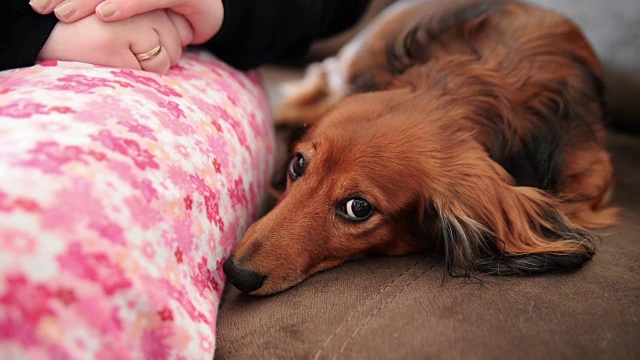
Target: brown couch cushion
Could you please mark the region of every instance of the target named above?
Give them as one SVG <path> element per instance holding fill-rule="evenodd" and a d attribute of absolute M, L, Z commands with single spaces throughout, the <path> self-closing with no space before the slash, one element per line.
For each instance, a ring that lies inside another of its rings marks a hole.
<path fill-rule="evenodd" d="M 218 317 L 216 359 L 585 359 L 640 359 L 640 308 L 639 251 L 637 236 L 640 231 L 640 138 L 613 133 L 610 142 L 616 168 L 617 188 L 614 203 L 625 208 L 623 224 L 602 232 L 602 242 L 594 259 L 581 270 L 572 274 L 531 277 L 482 277 L 482 284 L 462 278 L 445 277 L 441 259 L 432 255 L 419 255 L 399 258 L 375 257 L 355 261 L 317 275 L 289 291 L 265 298 L 246 296 L 230 286 L 226 289 Z"/>

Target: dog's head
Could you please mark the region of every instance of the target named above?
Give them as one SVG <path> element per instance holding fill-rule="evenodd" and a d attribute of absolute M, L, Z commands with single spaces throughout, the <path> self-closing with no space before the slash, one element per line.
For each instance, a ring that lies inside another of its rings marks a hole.
<path fill-rule="evenodd" d="M 588 257 L 592 248 L 582 245 L 590 240 L 570 227 L 550 199 L 536 189 L 515 187 L 506 171 L 490 159 L 486 152 L 473 138 L 473 132 L 464 127 L 465 107 L 453 108 L 444 102 L 431 104 L 429 99 L 406 88 L 352 96 L 339 104 L 311 129 L 295 147 L 288 169 L 288 186 L 273 210 L 250 227 L 224 267 L 230 282 L 243 291 L 254 294 L 269 294 L 291 287 L 315 273 L 372 252 L 390 255 L 400 255 L 424 250 L 430 245 L 442 249 L 447 258 L 447 265 L 460 267 L 466 271 L 477 268 L 505 273 L 510 269 L 531 272 L 554 267 L 553 256 L 518 258 L 521 254 L 541 253 L 550 254 L 573 253 Z M 513 255 L 511 263 L 502 258 L 503 253 Z"/>
<path fill-rule="evenodd" d="M 401 186 L 413 178 L 418 181 L 419 173 L 406 177 L 412 170 L 414 154 L 406 151 L 411 145 L 398 146 L 389 142 L 388 136 L 393 137 L 394 130 L 376 128 L 386 109 L 377 101 L 381 96 L 355 96 L 363 101 L 348 101 L 343 103 L 309 131 L 303 139 L 296 144 L 287 170 L 288 174 L 287 188 L 272 211 L 250 227 L 225 267 L 228 277 L 240 290 L 261 294 L 276 292 L 296 284 L 315 273 L 371 252 L 399 255 L 423 249 L 426 243 L 405 229 L 412 227 L 418 230 L 414 220 L 405 213 L 414 210 L 408 206 L 417 199 L 413 191 L 419 185 Z"/>

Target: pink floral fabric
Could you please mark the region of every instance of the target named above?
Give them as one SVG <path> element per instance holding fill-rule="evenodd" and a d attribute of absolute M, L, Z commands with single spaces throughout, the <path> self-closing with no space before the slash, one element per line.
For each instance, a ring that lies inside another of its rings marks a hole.
<path fill-rule="evenodd" d="M 264 90 L 255 74 L 237 72 L 208 55 L 191 53 L 165 76 L 144 72 L 60 62 L 47 62 L 28 68 L 0 72 L 0 359 L 211 359 L 214 352 L 217 308 L 225 280 L 221 265 L 250 222 L 254 220 L 272 167 L 273 137 Z"/>

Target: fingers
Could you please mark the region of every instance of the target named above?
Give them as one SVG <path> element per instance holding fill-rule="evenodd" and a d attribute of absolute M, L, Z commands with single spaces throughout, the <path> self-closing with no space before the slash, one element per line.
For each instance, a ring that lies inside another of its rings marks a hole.
<path fill-rule="evenodd" d="M 38 13 L 43 14 L 50 14 L 56 6 L 64 1 L 65 0 L 29 0 L 29 4 L 33 9 L 35 11 Z"/>
<path fill-rule="evenodd" d="M 177 30 L 183 48 L 191 44 L 193 37 L 193 30 L 186 18 L 170 10 L 167 10 L 166 13 L 173 24 Z"/>
<path fill-rule="evenodd" d="M 68 23 L 74 22 L 94 13 L 96 8 L 103 0 L 31 0 L 30 4 L 35 11 L 41 14 L 49 14 L 53 12 L 59 20 Z"/>
<path fill-rule="evenodd" d="M 224 8 L 221 0 L 165 0 L 161 1 L 155 0 L 139 0 L 135 1 L 127 0 L 105 0 L 96 7 L 96 13 L 101 20 L 108 21 L 118 21 L 135 15 L 144 13 L 158 9 L 169 9 L 185 17 L 192 29 L 192 38 L 189 44 L 200 44 L 207 41 L 218 32 L 222 24 L 224 13 Z"/>
<path fill-rule="evenodd" d="M 106 0 L 99 4 L 95 9 L 96 14 L 103 20 L 110 21 L 117 21 L 136 15 L 152 11 L 161 8 L 170 8 L 181 2 L 183 0 L 167 0 L 162 2 L 155 0 L 139 0 L 135 1 L 125 0 Z"/>
<path fill-rule="evenodd" d="M 38 55 L 38 60 L 52 60 L 75 61 L 114 67 L 137 69 L 142 68 L 128 47 L 128 42 L 123 40 L 123 36 L 132 31 L 115 31 L 119 29 L 109 30 L 102 21 L 93 16 L 70 24 L 60 22 L 55 25 L 49 37 Z M 156 33 L 151 30 L 152 36 Z"/>
<path fill-rule="evenodd" d="M 89 16 L 72 23 L 57 23 L 39 54 L 39 60 L 46 60 L 50 59 L 85 62 L 95 64 L 115 67 L 137 69 L 164 74 L 168 71 L 170 67 L 178 62 L 182 54 L 183 49 L 180 32 L 177 25 L 164 10 L 158 10 L 115 22 L 104 22 L 95 15 Z"/>
<path fill-rule="evenodd" d="M 96 6 L 103 0 L 65 0 L 53 8 L 56 16 L 60 21 L 67 22 L 73 22 L 83 18 L 94 13 Z"/>
<path fill-rule="evenodd" d="M 171 66 L 177 64 L 182 54 L 182 48 L 180 36 L 176 28 L 164 11 L 159 11 L 154 13 L 154 17 L 149 19 L 151 26 L 147 34 L 140 34 L 130 43 L 130 49 L 139 62 L 142 70 L 165 74 Z M 158 45 L 160 47 L 158 52 Z"/>
<path fill-rule="evenodd" d="M 181 38 L 178 30 L 167 14 L 169 12 L 161 11 L 156 12 L 158 19 L 153 21 L 153 27 L 159 37 L 160 42 L 163 48 L 167 51 L 171 66 L 177 64 L 181 57 L 183 48 Z"/>
<path fill-rule="evenodd" d="M 95 8 L 95 12 L 101 20 L 110 22 L 119 21 L 137 15 L 150 12 L 161 8 L 165 9 L 169 9 L 181 3 L 190 0 L 166 0 L 161 2 L 156 0 L 139 0 L 135 1 L 125 0 L 107 0 L 102 2 Z M 182 45 L 186 46 L 191 43 L 193 36 L 193 30 L 192 25 L 188 20 L 174 12 L 167 10 L 168 13 L 174 25 L 178 29 Z"/>
<path fill-rule="evenodd" d="M 183 23 L 189 27 L 182 27 L 185 31 L 181 32 L 183 42 L 188 39 L 187 44 L 194 45 L 202 44 L 212 38 L 219 30 L 222 24 L 224 16 L 224 7 L 221 0 L 164 0 L 160 1 L 154 0 L 30 0 L 30 4 L 35 11 L 41 14 L 49 14 L 53 11 L 59 20 L 66 23 L 72 23 L 94 13 L 103 21 L 118 21 L 159 9 L 169 9 L 187 18 Z"/>
<path fill-rule="evenodd" d="M 171 63 L 169 58 L 169 54 L 166 49 L 161 45 L 157 45 L 151 51 L 155 50 L 157 46 L 161 46 L 158 54 L 146 60 L 138 60 L 141 69 L 145 71 L 158 73 L 159 74 L 166 74 L 171 67 Z M 141 56 L 138 53 L 137 56 Z"/>
<path fill-rule="evenodd" d="M 171 65 L 171 59 L 170 59 L 168 50 L 161 44 L 160 36 L 155 31 L 151 31 L 153 35 L 141 37 L 131 43 L 130 48 L 133 55 L 139 63 L 141 69 L 147 71 L 163 74 L 168 71 Z M 160 46 L 159 52 L 157 52 L 157 47 Z"/>

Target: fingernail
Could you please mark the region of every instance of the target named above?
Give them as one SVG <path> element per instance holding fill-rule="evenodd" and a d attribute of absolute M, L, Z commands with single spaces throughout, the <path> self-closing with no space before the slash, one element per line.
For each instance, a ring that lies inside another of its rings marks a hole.
<path fill-rule="evenodd" d="M 29 5 L 38 10 L 39 11 L 43 11 L 50 5 L 51 1 L 52 0 L 30 0 Z"/>
<path fill-rule="evenodd" d="M 107 18 L 114 15 L 116 11 L 116 9 L 115 4 L 108 2 L 103 2 L 98 6 L 96 10 L 105 18 Z"/>
<path fill-rule="evenodd" d="M 66 19 L 73 15 L 77 10 L 77 6 L 76 6 L 75 2 L 70 1 L 66 1 L 58 5 L 55 9 L 54 7 L 54 11 L 56 15 L 59 19 Z"/>

